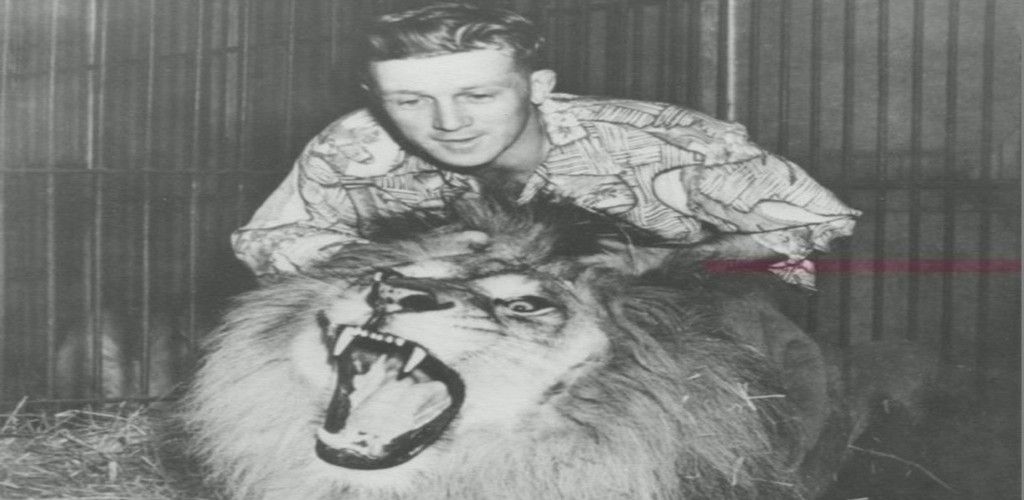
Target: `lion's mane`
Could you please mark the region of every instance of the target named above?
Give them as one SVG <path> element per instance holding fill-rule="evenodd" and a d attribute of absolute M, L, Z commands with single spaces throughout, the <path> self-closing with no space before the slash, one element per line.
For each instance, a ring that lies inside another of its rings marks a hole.
<path fill-rule="evenodd" d="M 206 344 L 207 356 L 184 405 L 183 420 L 191 435 L 192 451 L 201 461 L 212 483 L 236 499 L 383 499 L 387 498 L 454 499 L 773 499 L 800 498 L 792 461 L 797 440 L 791 409 L 773 368 L 761 355 L 724 328 L 717 307 L 720 296 L 713 283 L 698 276 L 673 280 L 677 287 L 655 286 L 620 272 L 579 265 L 580 257 L 595 248 L 572 229 L 581 219 L 546 216 L 547 211 L 511 211 L 499 205 L 477 204 L 461 211 L 457 223 L 351 250 L 314 278 L 295 278 L 242 295 Z M 323 463 L 313 453 L 314 434 L 324 418 L 326 393 L 301 382 L 288 347 L 307 330 L 314 311 L 365 270 L 431 258 L 437 252 L 451 252 L 450 236 L 466 230 L 483 231 L 499 241 L 486 249 L 468 248 L 485 259 L 498 259 L 512 268 L 551 266 L 591 297 L 586 314 L 597 316 L 610 346 L 599 369 L 587 371 L 569 382 L 550 388 L 538 405 L 550 405 L 556 418 L 523 423 L 514 433 L 497 431 L 476 442 L 441 441 L 445 462 L 428 467 L 409 462 L 408 485 L 354 488 L 345 478 L 353 472 Z"/>

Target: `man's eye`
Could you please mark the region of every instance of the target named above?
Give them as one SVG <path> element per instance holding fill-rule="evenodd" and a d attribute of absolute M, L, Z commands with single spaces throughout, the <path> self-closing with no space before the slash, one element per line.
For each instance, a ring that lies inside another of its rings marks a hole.
<path fill-rule="evenodd" d="M 419 106 L 424 100 L 420 98 L 403 98 L 401 99 L 396 99 L 391 102 L 396 105 L 403 108 L 411 108 Z"/>
<path fill-rule="evenodd" d="M 493 303 L 497 306 L 502 307 L 513 313 L 525 314 L 537 312 L 553 308 L 554 304 L 550 301 L 544 298 L 535 296 L 525 296 L 509 300 L 495 299 Z"/>
<path fill-rule="evenodd" d="M 494 96 L 493 94 L 477 93 L 473 93 L 475 94 L 470 94 L 466 95 L 467 99 L 473 102 L 486 102 L 492 100 Z"/>

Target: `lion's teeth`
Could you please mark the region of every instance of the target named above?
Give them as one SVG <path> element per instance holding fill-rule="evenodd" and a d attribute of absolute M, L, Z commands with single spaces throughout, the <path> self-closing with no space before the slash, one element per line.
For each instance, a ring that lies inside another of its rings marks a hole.
<path fill-rule="evenodd" d="M 334 345 L 333 354 L 336 357 L 341 355 L 348 347 L 356 337 L 358 334 L 358 329 L 346 326 L 339 326 L 339 332 L 337 340 Z"/>
<path fill-rule="evenodd" d="M 421 363 L 422 363 L 427 356 L 427 352 L 422 348 L 417 346 L 414 347 L 409 357 L 405 363 L 401 371 L 403 375 L 411 372 Z"/>

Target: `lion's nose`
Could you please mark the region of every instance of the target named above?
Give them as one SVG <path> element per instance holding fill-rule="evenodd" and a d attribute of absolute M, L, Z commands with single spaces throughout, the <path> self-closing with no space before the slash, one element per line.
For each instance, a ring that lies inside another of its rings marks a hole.
<path fill-rule="evenodd" d="M 417 286 L 416 280 L 404 278 L 401 274 L 389 270 L 378 272 L 374 279 L 374 287 L 369 297 L 370 304 L 376 309 L 389 313 L 398 312 L 422 312 L 446 309 L 452 307 L 452 302 L 442 302 L 434 292 L 422 286 Z"/>

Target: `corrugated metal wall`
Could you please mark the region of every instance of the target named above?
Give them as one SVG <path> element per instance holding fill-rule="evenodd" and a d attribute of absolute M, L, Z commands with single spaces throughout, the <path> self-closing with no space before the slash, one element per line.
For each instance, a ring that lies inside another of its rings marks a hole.
<path fill-rule="evenodd" d="M 249 285 L 245 271 L 232 259 L 227 239 L 284 175 L 303 144 L 332 119 L 362 103 L 352 68 L 355 29 L 367 15 L 425 2 L 297 0 L 0 0 L 2 38 L 0 96 L 0 365 L 0 400 L 142 396 L 163 388 L 145 366 L 164 367 L 169 353 L 187 358 L 193 340 L 213 316 L 220 299 Z M 841 344 L 901 336 L 942 346 L 948 368 L 960 366 L 982 389 L 1019 398 L 1020 99 L 1020 43 L 1015 22 L 1020 6 L 1013 0 L 774 0 L 522 1 L 493 3 L 513 7 L 544 22 L 550 44 L 548 58 L 560 76 L 560 90 L 676 102 L 745 123 L 758 142 L 793 159 L 866 214 L 856 236 L 824 258 L 844 260 L 836 273 L 826 264 L 807 325 Z M 115 323 L 126 333 L 123 352 L 106 352 L 100 332 Z M 117 362 L 134 367 L 129 380 L 103 381 L 104 366 Z"/>

